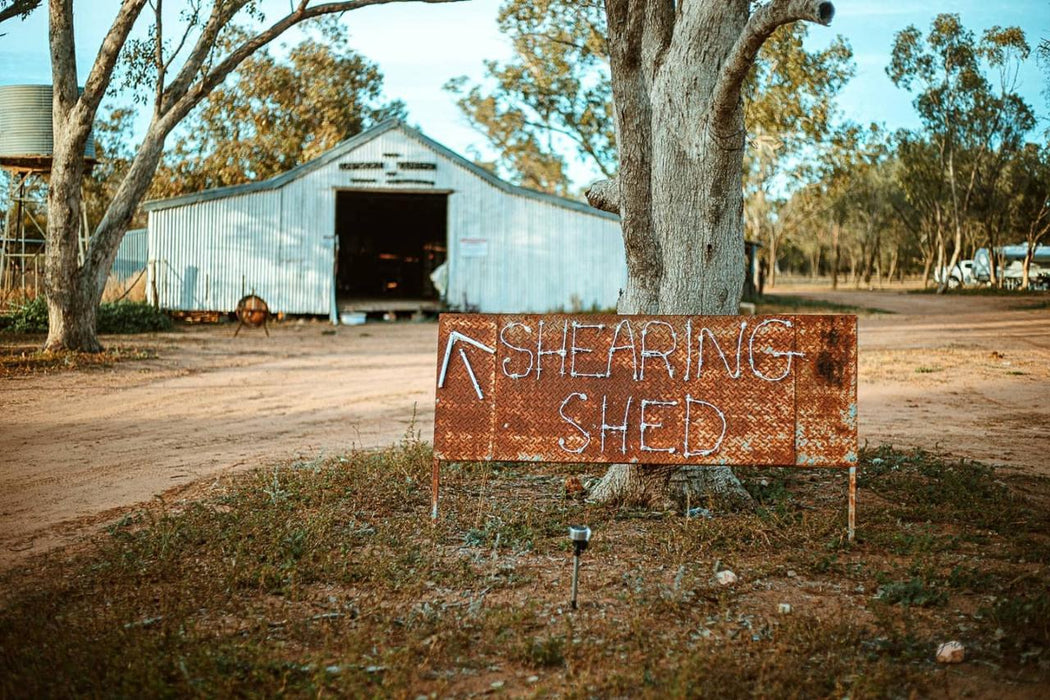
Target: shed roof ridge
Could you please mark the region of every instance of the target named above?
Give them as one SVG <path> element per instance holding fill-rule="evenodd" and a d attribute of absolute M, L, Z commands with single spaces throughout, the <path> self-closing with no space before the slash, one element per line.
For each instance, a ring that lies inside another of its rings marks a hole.
<path fill-rule="evenodd" d="M 592 207 L 584 202 L 509 183 L 426 135 L 419 129 L 409 125 L 399 118 L 390 118 L 339 143 L 320 155 L 287 171 L 263 180 L 214 188 L 168 198 L 149 200 L 141 204 L 144 211 L 153 211 L 226 197 L 276 189 L 300 177 L 324 166 L 392 130 L 397 129 L 460 166 L 491 185 L 507 193 L 541 201 L 582 213 L 617 221 L 618 216 Z"/>

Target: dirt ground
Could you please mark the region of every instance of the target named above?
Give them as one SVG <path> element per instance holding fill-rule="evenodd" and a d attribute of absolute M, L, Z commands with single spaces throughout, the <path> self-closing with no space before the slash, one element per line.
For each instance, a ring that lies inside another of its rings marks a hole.
<path fill-rule="evenodd" d="M 107 367 L 14 376 L 0 380 L 0 569 L 13 566 L 30 554 L 73 541 L 132 506 L 157 497 L 172 499 L 227 472 L 345 451 L 389 445 L 414 429 L 429 441 L 432 431 L 437 326 L 432 323 L 375 324 L 335 329 L 320 322 L 276 324 L 268 338 L 259 330 L 233 338 L 233 326 L 188 327 L 171 334 L 103 339 L 106 343 L 155 348 L 156 359 L 123 362 Z M 1050 475 L 1050 410 L 1046 399 L 1050 381 L 1050 316 L 1045 295 L 999 297 L 918 295 L 895 292 L 793 292 L 806 297 L 894 312 L 862 315 L 860 322 L 860 435 L 862 443 L 917 447 L 1006 466 L 1031 474 Z"/>

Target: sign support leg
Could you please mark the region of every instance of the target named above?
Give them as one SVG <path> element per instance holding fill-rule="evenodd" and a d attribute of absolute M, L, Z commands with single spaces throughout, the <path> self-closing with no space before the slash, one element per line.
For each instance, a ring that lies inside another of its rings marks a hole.
<path fill-rule="evenodd" d="M 856 506 L 856 487 L 857 483 L 856 472 L 856 467 L 849 467 L 849 486 L 848 509 L 848 541 L 853 543 L 855 536 Z"/>
<path fill-rule="evenodd" d="M 578 550 L 574 555 L 573 562 L 573 567 L 571 583 L 571 607 L 574 611 L 578 609 L 577 599 L 578 587 L 578 581 L 580 565 L 580 554 Z"/>
<path fill-rule="evenodd" d="M 432 467 L 432 520 L 436 522 L 438 515 L 439 478 L 440 464 L 440 460 L 436 457 L 434 457 Z"/>

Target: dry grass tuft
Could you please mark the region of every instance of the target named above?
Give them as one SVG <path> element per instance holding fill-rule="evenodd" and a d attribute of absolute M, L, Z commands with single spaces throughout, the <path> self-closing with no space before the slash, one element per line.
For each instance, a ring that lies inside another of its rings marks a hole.
<path fill-rule="evenodd" d="M 88 353 L 69 351 L 54 352 L 41 350 L 39 345 L 9 345 L 0 347 L 0 379 L 35 374 L 45 374 L 70 370 L 105 369 L 122 362 L 156 359 L 158 355 L 156 348 L 120 345 L 108 347 L 101 353 Z"/>
<path fill-rule="evenodd" d="M 111 273 L 107 279 L 102 298 L 102 303 L 119 301 L 140 302 L 145 302 L 147 290 L 145 268 L 126 278 L 121 279 Z"/>

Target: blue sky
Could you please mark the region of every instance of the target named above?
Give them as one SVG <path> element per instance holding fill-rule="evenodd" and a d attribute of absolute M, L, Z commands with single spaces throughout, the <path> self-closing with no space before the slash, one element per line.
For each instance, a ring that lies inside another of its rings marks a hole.
<path fill-rule="evenodd" d="M 381 5 L 348 13 L 343 20 L 350 28 L 353 47 L 379 65 L 384 74 L 387 97 L 405 100 L 411 122 L 455 151 L 466 154 L 483 147 L 483 139 L 467 125 L 442 85 L 450 78 L 462 74 L 481 79 L 484 60 L 506 58 L 510 52 L 509 43 L 497 32 L 495 19 L 500 0 L 475 0 L 456 4 L 425 5 L 413 3 Z M 891 128 L 917 126 L 910 96 L 894 87 L 884 73 L 894 33 L 912 23 L 925 31 L 936 13 L 959 12 L 965 26 L 977 33 L 992 25 L 1019 25 L 1034 46 L 1042 37 L 1050 37 L 1050 0 L 1014 0 L 1010 2 L 975 0 L 926 2 L 839 0 L 832 28 L 812 27 L 810 44 L 816 48 L 841 34 L 850 42 L 855 54 L 858 73 L 844 91 L 840 105 L 847 117 L 858 122 L 880 122 Z M 39 11 L 25 23 L 4 23 L 5 36 L 0 37 L 0 84 L 50 83 L 46 12 Z M 83 78 L 119 3 L 115 0 L 75 0 L 79 70 Z M 1048 115 L 1047 98 L 1042 94 L 1047 80 L 1033 58 L 1020 74 L 1020 91 L 1044 121 Z M 270 17 L 289 7 L 287 0 L 263 0 Z M 288 35 L 283 42 L 295 41 L 295 35 Z M 169 0 L 168 8 L 180 4 Z"/>

